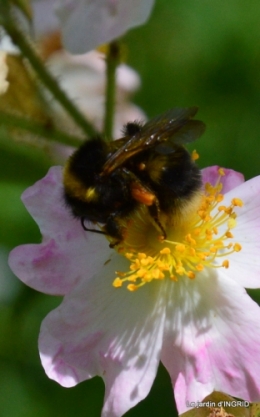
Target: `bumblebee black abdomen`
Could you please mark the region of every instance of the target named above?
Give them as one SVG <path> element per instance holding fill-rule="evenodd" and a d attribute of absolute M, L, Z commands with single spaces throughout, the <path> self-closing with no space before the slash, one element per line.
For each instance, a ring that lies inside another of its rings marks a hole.
<path fill-rule="evenodd" d="M 178 151 L 177 160 L 175 155 L 168 158 L 168 162 L 162 171 L 162 174 L 160 180 L 160 184 L 154 184 L 154 188 L 160 201 L 161 210 L 167 212 L 175 207 L 180 207 L 181 204 L 193 199 L 192 198 L 201 188 L 202 183 L 201 178 L 200 170 L 192 159 L 188 151 L 184 148 L 183 148 Z"/>

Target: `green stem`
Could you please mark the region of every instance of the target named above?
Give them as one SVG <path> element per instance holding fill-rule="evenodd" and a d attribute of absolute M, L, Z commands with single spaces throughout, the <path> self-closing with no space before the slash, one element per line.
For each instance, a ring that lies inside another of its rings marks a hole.
<path fill-rule="evenodd" d="M 41 60 L 37 55 L 27 40 L 22 32 L 15 23 L 12 19 L 9 12 L 9 18 L 2 19 L 2 23 L 4 28 L 11 38 L 14 43 L 18 46 L 24 57 L 28 59 L 31 65 L 40 79 L 43 83 L 49 90 L 55 98 L 63 107 L 70 115 L 87 136 L 90 137 L 97 135 L 97 133 L 93 126 L 88 122 L 83 114 L 77 109 L 72 102 L 67 96 L 65 92 L 61 89 L 59 85 L 55 79 L 47 70 Z"/>
<path fill-rule="evenodd" d="M 48 139 L 54 141 L 61 143 L 65 145 L 77 147 L 82 143 L 82 139 L 72 136 L 56 129 L 51 126 L 44 126 L 43 124 L 34 121 L 30 119 L 26 119 L 19 116 L 16 116 L 0 111 L 0 124 L 8 128 L 18 129 L 25 130 L 31 133 Z"/>
<path fill-rule="evenodd" d="M 12 0 L 13 4 L 19 9 L 28 20 L 28 22 L 31 22 L 32 18 L 32 12 L 28 1 L 25 2 L 24 0 Z"/>
<path fill-rule="evenodd" d="M 120 49 L 119 45 L 117 41 L 114 41 L 109 44 L 109 49 L 106 60 L 106 91 L 105 95 L 106 99 L 105 104 L 104 131 L 104 135 L 106 140 L 112 140 L 113 136 L 114 117 L 115 109 L 116 82 L 116 70 L 119 63 L 120 57 Z"/>

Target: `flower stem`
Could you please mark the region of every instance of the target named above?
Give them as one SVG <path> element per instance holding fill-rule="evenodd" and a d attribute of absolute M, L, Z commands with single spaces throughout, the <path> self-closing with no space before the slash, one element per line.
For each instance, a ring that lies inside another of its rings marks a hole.
<path fill-rule="evenodd" d="M 118 64 L 120 60 L 120 47 L 118 41 L 114 41 L 109 44 L 109 48 L 106 60 L 106 91 L 105 95 L 106 99 L 105 104 L 104 131 L 104 135 L 106 140 L 112 140 L 113 136 L 114 117 L 115 107 L 116 83 L 116 71 Z"/>
<path fill-rule="evenodd" d="M 46 126 L 38 122 L 18 116 L 10 114 L 0 111 L 0 124 L 8 128 L 18 129 L 25 130 L 31 133 L 48 139 L 54 141 L 61 143 L 65 145 L 73 146 L 77 147 L 82 143 L 82 139 L 75 137 L 63 132 L 56 129 L 51 125 Z"/>
<path fill-rule="evenodd" d="M 93 126 L 88 122 L 83 114 L 77 109 L 72 102 L 67 96 L 65 92 L 61 89 L 59 85 L 55 79 L 47 70 L 41 60 L 37 55 L 27 39 L 23 33 L 18 27 L 11 17 L 10 9 L 7 17 L 2 19 L 2 24 L 4 28 L 11 38 L 13 42 L 17 45 L 24 57 L 28 59 L 31 65 L 42 82 L 49 90 L 57 101 L 62 105 L 64 109 L 68 112 L 77 125 L 81 127 L 82 131 L 89 137 L 95 136 L 97 133 Z"/>

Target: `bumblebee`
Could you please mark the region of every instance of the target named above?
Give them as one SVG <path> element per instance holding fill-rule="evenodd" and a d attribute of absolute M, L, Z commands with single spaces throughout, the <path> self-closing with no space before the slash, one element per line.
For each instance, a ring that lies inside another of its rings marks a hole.
<path fill-rule="evenodd" d="M 97 137 L 87 141 L 69 158 L 64 170 L 64 198 L 73 215 L 81 220 L 82 225 L 85 230 L 107 234 L 116 243 L 109 245 L 112 247 L 122 241 L 124 236 L 124 231 L 122 227 L 122 220 L 126 219 L 142 205 L 146 206 L 149 214 L 160 232 L 161 237 L 166 238 L 166 232 L 161 220 L 162 216 L 171 214 L 187 205 L 199 191 L 201 187 L 201 176 L 198 168 L 184 145 L 200 137 L 206 128 L 203 122 L 192 119 L 198 111 L 197 106 L 188 108 L 174 108 L 144 124 L 133 122 L 126 125 L 123 132 L 125 136 L 108 144 L 102 137 Z M 102 225 L 102 231 L 86 227 L 87 222 Z"/>

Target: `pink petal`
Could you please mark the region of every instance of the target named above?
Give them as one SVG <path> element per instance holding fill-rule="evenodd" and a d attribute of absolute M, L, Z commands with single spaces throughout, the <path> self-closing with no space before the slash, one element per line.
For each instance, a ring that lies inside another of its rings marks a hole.
<path fill-rule="evenodd" d="M 221 177 L 221 181 L 220 182 L 222 183 L 223 187 L 221 192 L 224 194 L 244 182 L 244 175 L 231 169 L 223 168 L 221 168 L 225 171 L 225 176 Z M 219 172 L 218 172 L 220 168 L 219 166 L 212 166 L 210 167 L 205 168 L 201 171 L 202 173 L 202 177 L 203 183 L 209 182 L 210 184 L 215 185 L 216 183 L 219 179 Z"/>
<path fill-rule="evenodd" d="M 22 199 L 26 207 L 39 226 L 43 237 L 43 242 L 39 244 L 30 244 L 17 247 L 10 253 L 9 264 L 14 273 L 24 282 L 33 288 L 44 293 L 64 295 L 69 292 L 76 282 L 82 278 L 86 279 L 102 268 L 103 264 L 108 260 L 112 252 L 106 239 L 94 233 L 84 231 L 79 220 L 74 219 L 65 205 L 63 198 L 62 173 L 61 167 L 52 167 L 44 179 L 39 181 L 23 193 Z"/>
<path fill-rule="evenodd" d="M 174 286 L 169 286 L 169 298 L 166 325 L 166 329 L 161 359 L 171 376 L 177 405 L 179 413 L 185 412 L 188 408 L 186 402 L 198 402 L 213 391 L 221 391 L 248 401 L 260 401 L 260 364 L 259 360 L 260 348 L 260 332 L 259 307 L 246 293 L 244 289 L 225 276 L 215 273 L 211 270 L 208 274 L 202 273 L 193 281 L 184 279 Z"/>
<path fill-rule="evenodd" d="M 132 293 L 124 289 L 116 289 L 111 285 L 113 280 L 116 269 L 125 270 L 127 262 L 116 253 L 112 258 L 110 263 L 105 266 L 102 274 L 94 276 L 92 280 L 83 281 L 74 289 L 70 295 L 65 297 L 60 307 L 50 313 L 43 322 L 39 342 L 39 347 L 42 363 L 48 376 L 64 386 L 69 387 L 95 375 L 101 375 L 105 381 L 106 389 L 104 408 L 102 416 L 119 417 L 141 400 L 148 394 L 156 374 L 160 355 L 165 312 L 163 298 L 159 296 L 164 289 L 162 285 L 150 285 L 145 289 Z"/>
<path fill-rule="evenodd" d="M 71 52 L 75 54 L 80 54 L 94 49 L 101 44 L 106 43 L 122 35 L 130 28 L 140 25 L 145 22 L 148 18 L 155 0 L 79 0 L 76 2 L 73 0 L 60 1 L 57 10 L 57 14 L 61 22 L 61 28 L 63 35 L 64 46 Z"/>
<path fill-rule="evenodd" d="M 229 205 L 232 199 L 236 197 L 242 199 L 244 206 L 236 208 L 237 217 L 236 221 L 237 223 L 236 227 L 231 231 L 235 238 L 231 241 L 237 242 L 242 245 L 242 251 L 234 253 L 228 257 L 230 262 L 228 270 L 226 270 L 226 274 L 235 281 L 246 288 L 260 288 L 260 200 L 260 176 L 252 179 L 240 185 L 226 194 L 223 203 L 225 205 Z"/>

